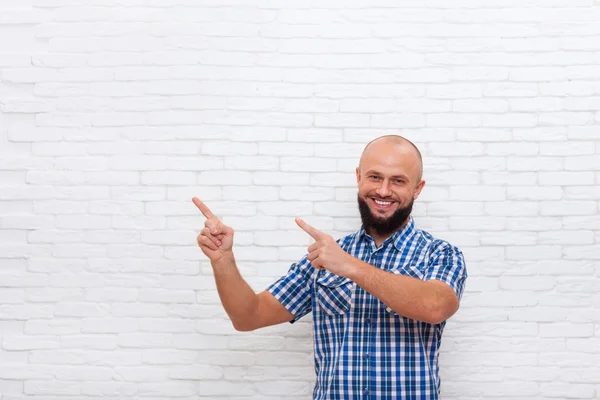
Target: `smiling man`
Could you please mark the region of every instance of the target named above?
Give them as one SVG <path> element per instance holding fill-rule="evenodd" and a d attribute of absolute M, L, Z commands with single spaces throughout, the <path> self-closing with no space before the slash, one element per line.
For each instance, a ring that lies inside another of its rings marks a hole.
<path fill-rule="evenodd" d="M 220 299 L 235 328 L 241 332 L 286 322 L 294 322 L 312 311 L 314 327 L 316 383 L 312 399 L 418 399 L 427 400 L 440 399 L 440 383 L 438 359 L 442 335 L 446 322 L 458 310 L 467 277 L 465 262 L 461 251 L 453 245 L 417 228 L 411 215 L 413 203 L 424 188 L 422 158 L 417 146 L 402 137 L 389 135 L 376 139 L 366 146 L 356 170 L 358 189 L 358 204 L 362 223 L 356 232 L 337 240 L 297 218 L 296 223 L 315 240 L 304 257 L 290 267 L 287 273 L 259 294 L 255 293 L 239 274 L 232 251 L 234 230 L 222 223 L 198 198 L 192 199 L 206 218 L 205 227 L 197 237 L 200 248 L 211 261 Z"/>

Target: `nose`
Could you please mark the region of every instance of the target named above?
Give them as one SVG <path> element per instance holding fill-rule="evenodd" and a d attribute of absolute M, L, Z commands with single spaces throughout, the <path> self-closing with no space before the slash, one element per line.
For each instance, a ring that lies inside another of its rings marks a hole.
<path fill-rule="evenodd" d="M 388 180 L 383 180 L 378 188 L 377 187 L 376 193 L 380 196 L 384 198 L 390 196 L 391 194 L 390 185 Z"/>

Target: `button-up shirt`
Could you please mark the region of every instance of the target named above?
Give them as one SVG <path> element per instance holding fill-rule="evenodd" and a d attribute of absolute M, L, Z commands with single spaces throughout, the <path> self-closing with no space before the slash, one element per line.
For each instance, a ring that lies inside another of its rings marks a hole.
<path fill-rule="evenodd" d="M 312 311 L 314 335 L 314 356 L 316 379 L 313 395 L 314 400 L 336 399 L 429 400 L 439 399 L 440 383 L 438 362 L 439 350 L 446 321 L 439 324 L 431 324 L 404 317 L 346 277 L 338 276 L 326 270 L 315 270 L 305 255 L 299 262 L 292 264 L 287 273 L 266 289 L 294 316 L 293 323 Z M 362 227 L 356 232 L 337 241 L 343 250 L 360 260 L 393 274 L 405 275 L 422 280 L 439 280 L 449 285 L 461 300 L 467 275 L 463 254 L 458 248 L 415 227 L 411 216 L 406 225 L 378 246 Z"/>

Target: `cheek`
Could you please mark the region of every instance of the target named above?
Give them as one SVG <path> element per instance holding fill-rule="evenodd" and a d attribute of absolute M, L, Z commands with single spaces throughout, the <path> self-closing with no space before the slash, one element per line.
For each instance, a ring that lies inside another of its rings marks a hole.
<path fill-rule="evenodd" d="M 403 203 L 405 203 L 411 201 L 413 197 L 414 193 L 413 191 L 407 188 L 402 188 L 404 189 L 398 189 L 394 190 L 394 196 L 398 199 Z"/>
<path fill-rule="evenodd" d="M 363 197 L 367 195 L 373 191 L 374 189 L 373 185 L 371 185 L 365 182 L 358 185 L 358 191 L 359 195 Z"/>

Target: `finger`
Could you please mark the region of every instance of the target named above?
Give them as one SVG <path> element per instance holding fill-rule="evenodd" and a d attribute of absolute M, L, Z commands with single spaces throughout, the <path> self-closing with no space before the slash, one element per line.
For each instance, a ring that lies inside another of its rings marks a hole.
<path fill-rule="evenodd" d="M 207 247 L 210 249 L 214 251 L 218 250 L 218 246 L 210 240 L 207 236 L 203 235 L 199 235 L 198 238 L 198 243 L 200 247 Z"/>
<path fill-rule="evenodd" d="M 220 226 L 221 233 L 225 236 L 230 237 L 232 238 L 234 234 L 234 229 L 226 225 L 221 222 L 221 228 Z"/>
<path fill-rule="evenodd" d="M 324 268 L 324 267 L 321 261 L 320 261 L 317 256 L 312 262 L 311 260 L 311 265 L 315 268 L 319 270 L 323 270 Z"/>
<path fill-rule="evenodd" d="M 299 218 L 296 218 L 296 222 L 300 228 L 310 235 L 313 239 L 317 240 L 326 235 L 322 232 L 311 226 Z"/>
<path fill-rule="evenodd" d="M 216 217 L 211 211 L 199 198 L 195 197 L 192 200 L 193 202 L 201 212 L 207 219 L 216 219 Z"/>
<path fill-rule="evenodd" d="M 318 249 L 320 248 L 320 244 L 317 242 L 316 242 L 309 246 L 307 250 L 309 253 L 313 252 Z"/>
<path fill-rule="evenodd" d="M 217 235 L 221 233 L 221 229 L 222 225 L 220 221 L 216 221 L 213 219 L 207 219 L 205 222 L 205 227 L 209 228 L 211 233 L 214 235 Z"/>
<path fill-rule="evenodd" d="M 216 237 L 217 236 L 212 235 L 209 229 L 208 228 L 204 228 L 202 232 L 203 235 L 207 237 L 214 243 L 218 246 L 219 246 L 222 244 L 221 240 Z"/>
<path fill-rule="evenodd" d="M 204 228 L 201 232 L 202 235 L 207 237 L 210 241 L 214 243 L 215 245 L 220 246 L 222 243 L 218 238 L 211 234 L 209 228 Z"/>
<path fill-rule="evenodd" d="M 318 253 L 317 251 L 313 251 L 308 254 L 307 259 L 311 262 L 312 262 L 318 257 Z"/>

